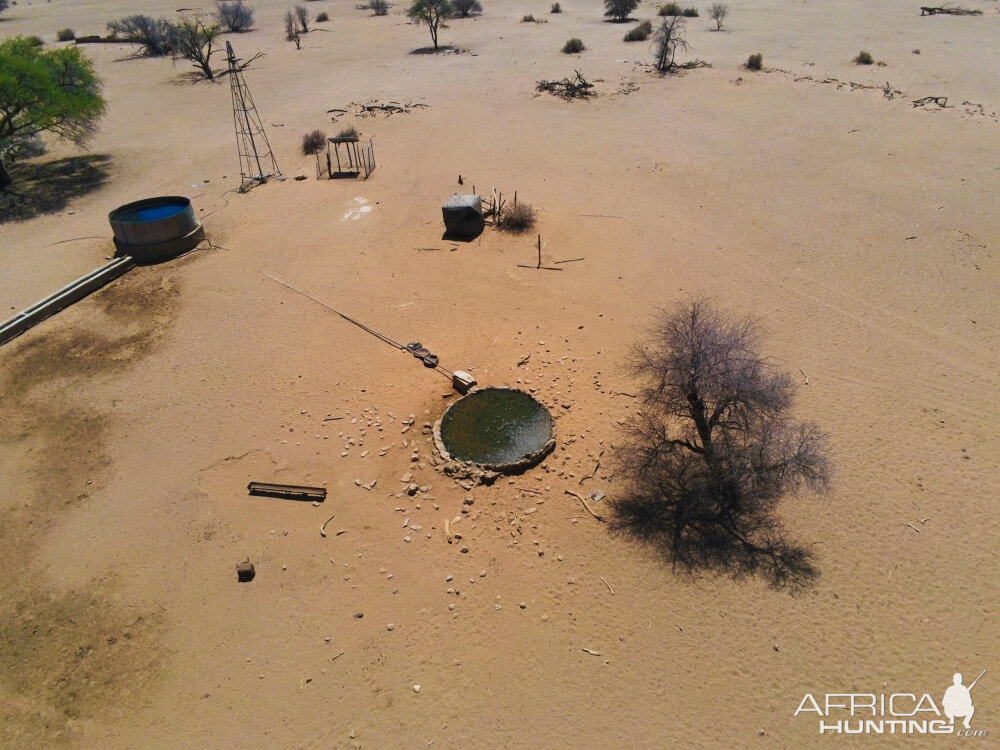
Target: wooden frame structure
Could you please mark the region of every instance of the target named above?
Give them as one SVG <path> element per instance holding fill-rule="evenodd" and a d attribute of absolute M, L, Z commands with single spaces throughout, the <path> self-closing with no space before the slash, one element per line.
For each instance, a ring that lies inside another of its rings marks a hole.
<path fill-rule="evenodd" d="M 370 138 L 367 145 L 359 146 L 359 138 L 355 136 L 339 136 L 328 138 L 328 143 L 326 157 L 328 178 L 332 179 L 349 178 L 355 178 L 363 175 L 366 180 L 375 168 L 373 145 Z M 345 147 L 342 155 L 341 146 Z"/>

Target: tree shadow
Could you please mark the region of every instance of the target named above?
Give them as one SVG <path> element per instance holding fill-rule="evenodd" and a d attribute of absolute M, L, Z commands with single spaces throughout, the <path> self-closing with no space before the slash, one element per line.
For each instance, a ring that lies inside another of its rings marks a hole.
<path fill-rule="evenodd" d="M 819 575 L 814 556 L 808 548 L 795 544 L 787 538 L 779 521 L 768 513 L 721 517 L 716 513 L 699 513 L 690 506 L 672 505 L 651 493 L 632 492 L 610 503 L 613 513 L 610 519 L 611 532 L 649 547 L 671 565 L 674 571 L 694 577 L 705 571 L 728 576 L 737 581 L 758 577 L 774 588 L 798 592 L 814 583 Z"/>
<path fill-rule="evenodd" d="M 88 154 L 45 161 L 34 161 L 15 164 L 10 168 L 13 184 L 6 192 L 0 192 L 0 224 L 28 220 L 40 215 L 62 211 L 73 200 L 103 187 L 108 179 L 113 158 L 107 154 Z"/>
<path fill-rule="evenodd" d="M 418 55 L 447 54 L 462 54 L 467 52 L 467 50 L 449 45 L 441 45 L 436 48 L 432 46 L 428 47 L 422 47 L 411 50 L 409 54 Z"/>

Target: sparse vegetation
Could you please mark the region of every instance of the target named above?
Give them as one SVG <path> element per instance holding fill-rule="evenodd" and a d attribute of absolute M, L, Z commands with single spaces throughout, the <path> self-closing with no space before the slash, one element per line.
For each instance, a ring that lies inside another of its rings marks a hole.
<path fill-rule="evenodd" d="M 569 54 L 582 52 L 585 48 L 583 42 L 578 38 L 572 38 L 567 40 L 562 49 L 562 52 Z"/>
<path fill-rule="evenodd" d="M 449 0 L 415 0 L 407 12 L 408 17 L 416 22 L 425 24 L 428 28 L 431 36 L 434 49 L 439 49 L 438 38 L 439 29 L 443 22 L 454 16 L 455 11 Z"/>
<path fill-rule="evenodd" d="M 660 6 L 658 13 L 659 16 L 678 16 L 682 15 L 682 10 L 678 3 L 668 3 Z"/>
<path fill-rule="evenodd" d="M 530 14 L 522 16 L 521 23 L 535 23 L 536 21 L 535 17 Z"/>
<path fill-rule="evenodd" d="M 337 136 L 339 138 L 354 138 L 358 137 L 359 133 L 354 126 L 348 126 L 340 131 Z"/>
<path fill-rule="evenodd" d="M 94 70 L 93 62 L 74 45 L 44 50 L 25 37 L 13 37 L 0 41 L 0 191 L 7 190 L 13 182 L 6 165 L 19 159 L 39 155 L 46 150 L 41 133 L 48 133 L 82 146 L 95 131 L 97 123 L 105 111 L 105 103 L 101 93 L 101 84 Z M 7 71 L 17 71 L 16 75 L 8 75 Z"/>
<path fill-rule="evenodd" d="M 69 28 L 62 28 L 57 31 L 57 40 L 65 42 L 66 41 L 71 41 L 75 39 L 75 34 L 73 30 Z"/>
<path fill-rule="evenodd" d="M 390 6 L 387 0 L 370 0 L 368 6 L 375 16 L 384 16 L 388 14 L 389 8 Z"/>
<path fill-rule="evenodd" d="M 814 424 L 797 422 L 790 416 L 795 388 L 789 375 L 775 369 L 758 351 L 762 333 L 753 318 L 735 319 L 719 313 L 705 300 L 694 300 L 661 312 L 648 341 L 633 348 L 632 370 L 643 382 L 639 395 L 640 407 L 627 425 L 625 441 L 618 453 L 621 475 L 627 483 L 624 493 L 613 501 L 613 530 L 658 548 L 672 564 L 688 571 L 718 570 L 738 578 L 759 574 L 774 586 L 802 586 L 816 577 L 810 551 L 788 542 L 773 511 L 782 497 L 795 490 L 823 491 L 830 485 L 826 437 Z"/>
<path fill-rule="evenodd" d="M 329 22 L 329 14 L 325 12 L 320 12 L 317 16 L 315 20 L 318 23 Z"/>
<path fill-rule="evenodd" d="M 605 10 L 604 16 L 611 19 L 615 22 L 625 22 L 629 20 L 630 15 L 638 6 L 638 0 L 604 0 Z"/>
<path fill-rule="evenodd" d="M 320 152 L 324 150 L 326 146 L 327 138 L 326 133 L 318 129 L 303 135 L 302 148 L 303 155 L 312 155 Z"/>
<path fill-rule="evenodd" d="M 685 17 L 698 17 L 699 13 L 697 9 L 693 7 L 688 7 L 683 10 L 682 15 Z"/>
<path fill-rule="evenodd" d="M 728 6 L 723 3 L 714 3 L 710 8 L 710 16 L 716 23 L 716 31 L 720 31 L 722 28 L 724 20 L 728 14 Z"/>
<path fill-rule="evenodd" d="M 107 24 L 107 28 L 115 37 L 123 39 L 138 47 L 138 54 L 145 56 L 164 56 L 171 53 L 169 34 L 169 25 L 165 18 L 156 19 L 145 15 L 134 15 L 112 21 Z"/>
<path fill-rule="evenodd" d="M 536 219 L 536 212 L 531 204 L 523 202 L 512 204 L 504 208 L 497 223 L 497 227 L 503 231 L 514 234 L 520 234 L 529 230 L 534 226 Z"/>
<path fill-rule="evenodd" d="M 537 83 L 536 90 L 540 92 L 548 92 L 566 100 L 581 99 L 586 99 L 594 95 L 593 84 L 586 80 L 578 69 L 572 78 L 565 78 L 561 80 L 543 80 Z"/>
<path fill-rule="evenodd" d="M 762 69 L 763 58 L 761 53 L 750 54 L 747 60 L 745 67 L 749 70 L 758 71 Z"/>
<path fill-rule="evenodd" d="M 294 12 L 295 18 L 298 23 L 301 33 L 306 34 L 309 30 L 308 25 L 310 21 L 308 9 L 302 5 L 296 5 L 293 10 Z"/>
<path fill-rule="evenodd" d="M 300 49 L 301 43 L 301 37 L 294 13 L 290 10 L 285 13 L 285 22 L 286 40 L 294 43 L 297 50 Z"/>
<path fill-rule="evenodd" d="M 653 31 L 651 22 L 645 21 L 627 32 L 624 37 L 624 41 L 629 42 L 645 41 Z"/>
<path fill-rule="evenodd" d="M 671 16 L 665 18 L 655 33 L 653 42 L 655 59 L 654 64 L 659 72 L 666 73 L 678 67 L 674 59 L 678 51 L 686 50 L 689 46 L 684 37 L 684 22 L 682 17 Z"/>
<path fill-rule="evenodd" d="M 872 65 L 874 62 L 874 57 L 868 52 L 863 50 L 854 58 L 854 62 L 859 65 Z"/>
<path fill-rule="evenodd" d="M 459 16 L 465 18 L 472 14 L 482 13 L 483 9 L 479 0 L 451 0 L 453 7 Z"/>
<path fill-rule="evenodd" d="M 562 12 L 560 3 L 557 2 L 552 4 L 550 9 L 550 13 L 557 14 Z"/>
<path fill-rule="evenodd" d="M 168 26 L 168 33 L 172 56 L 189 60 L 195 67 L 200 75 L 209 80 L 214 80 L 214 73 L 211 68 L 211 55 L 218 50 L 213 49 L 214 43 L 220 32 L 220 27 L 215 24 L 206 24 L 199 18 L 183 17 L 180 21 Z"/>
<path fill-rule="evenodd" d="M 241 33 L 251 30 L 254 24 L 254 10 L 242 0 L 223 1 L 217 2 L 215 16 L 223 30 L 230 33 Z"/>

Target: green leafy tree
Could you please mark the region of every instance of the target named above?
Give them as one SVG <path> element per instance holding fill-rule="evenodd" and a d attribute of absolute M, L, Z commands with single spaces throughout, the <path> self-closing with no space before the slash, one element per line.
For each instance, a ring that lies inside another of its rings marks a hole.
<path fill-rule="evenodd" d="M 78 47 L 69 46 L 46 50 L 37 46 L 24 37 L 14 37 L 0 41 L 0 190 L 8 190 L 13 181 L 6 165 L 19 159 L 45 152 L 41 134 L 48 133 L 82 146 L 95 131 L 106 105 L 101 93 L 101 83 L 94 70 L 92 61 L 84 55 Z"/>
<path fill-rule="evenodd" d="M 406 15 L 417 22 L 426 24 L 430 32 L 434 49 L 438 50 L 438 32 L 441 25 L 444 21 L 454 16 L 455 10 L 448 0 L 415 0 L 408 10 Z"/>
<path fill-rule="evenodd" d="M 628 20 L 630 15 L 638 6 L 638 0 L 605 0 L 605 16 L 612 19 L 617 22 L 624 22 Z"/>

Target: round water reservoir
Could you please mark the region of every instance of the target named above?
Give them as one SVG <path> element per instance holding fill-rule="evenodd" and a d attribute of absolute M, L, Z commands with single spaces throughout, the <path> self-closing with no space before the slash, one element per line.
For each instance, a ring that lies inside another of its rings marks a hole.
<path fill-rule="evenodd" d="M 119 254 L 131 255 L 140 264 L 150 264 L 167 260 L 192 249 L 204 239 L 204 229 L 196 217 L 190 200 L 180 196 L 164 196 L 141 200 L 121 206 L 109 214 L 109 219 L 114 235 L 114 242 Z"/>
<path fill-rule="evenodd" d="M 542 461 L 554 447 L 554 424 L 551 416 L 545 407 L 524 391 L 507 388 L 486 388 L 472 392 L 450 406 L 435 427 L 438 449 L 446 460 L 456 459 L 473 463 L 494 471 L 509 473 L 522 471 Z"/>

